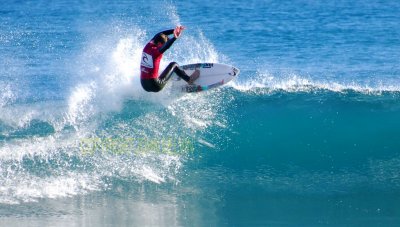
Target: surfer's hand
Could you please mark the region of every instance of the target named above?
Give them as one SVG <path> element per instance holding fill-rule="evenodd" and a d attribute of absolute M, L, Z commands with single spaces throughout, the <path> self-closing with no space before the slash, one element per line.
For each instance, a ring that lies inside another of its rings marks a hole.
<path fill-rule="evenodd" d="M 177 38 L 179 38 L 183 30 L 185 30 L 185 27 L 183 26 L 176 26 L 176 29 L 175 27 L 173 34 L 174 32 L 174 37 Z"/>

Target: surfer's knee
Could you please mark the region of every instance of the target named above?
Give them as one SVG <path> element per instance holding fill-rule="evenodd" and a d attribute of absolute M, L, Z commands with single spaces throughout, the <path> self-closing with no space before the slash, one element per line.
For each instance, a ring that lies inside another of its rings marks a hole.
<path fill-rule="evenodd" d="M 170 62 L 169 66 L 170 64 L 170 67 L 177 67 L 179 65 L 175 62 Z"/>

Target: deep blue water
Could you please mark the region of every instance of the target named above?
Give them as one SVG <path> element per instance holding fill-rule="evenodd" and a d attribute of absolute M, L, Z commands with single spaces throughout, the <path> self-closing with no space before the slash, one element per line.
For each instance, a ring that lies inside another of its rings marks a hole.
<path fill-rule="evenodd" d="M 1 0 L 0 18 L 0 226 L 7 226 L 229 226 L 400 226 L 400 3 L 396 1 L 261 1 L 122 1 L 9 1 Z M 165 55 L 162 66 L 173 60 L 181 64 L 201 62 L 218 62 L 234 65 L 242 71 L 238 78 L 220 89 L 177 97 L 167 88 L 159 94 L 150 94 L 143 91 L 138 80 L 141 51 L 146 42 L 158 31 L 171 28 L 178 24 L 186 25 L 187 29 L 182 36 Z"/>

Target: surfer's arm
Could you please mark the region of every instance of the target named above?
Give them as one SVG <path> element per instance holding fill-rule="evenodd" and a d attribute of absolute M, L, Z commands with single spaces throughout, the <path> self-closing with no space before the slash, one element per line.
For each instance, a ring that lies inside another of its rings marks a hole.
<path fill-rule="evenodd" d="M 168 40 L 159 50 L 160 53 L 163 53 L 171 47 L 171 46 L 181 34 L 181 32 L 186 28 L 183 26 L 178 26 L 174 29 L 172 29 L 166 30 L 162 32 L 160 32 L 167 36 L 173 34 L 175 35 L 173 37 L 168 39 Z M 159 34 L 161 33 L 157 33 L 155 37 Z"/>
<path fill-rule="evenodd" d="M 170 30 L 166 30 L 162 32 L 164 34 L 168 36 L 169 35 L 173 34 L 174 30 L 175 29 L 168 29 Z"/>
<path fill-rule="evenodd" d="M 161 34 L 167 35 L 168 36 L 172 34 L 173 34 L 174 30 L 175 29 L 168 29 L 170 30 L 166 30 L 158 33 L 154 36 L 152 40 L 153 40 L 158 36 Z"/>
<path fill-rule="evenodd" d="M 169 39 L 168 40 L 159 50 L 161 54 L 162 53 L 163 53 L 170 48 L 173 43 L 175 42 L 176 38 L 174 37 Z"/>
<path fill-rule="evenodd" d="M 176 39 L 174 36 L 173 38 L 169 38 L 168 40 L 159 50 L 160 53 L 163 53 L 170 48 L 173 43 Z M 175 29 L 168 29 L 170 30 L 166 30 L 158 33 L 154 36 L 152 40 L 153 40 L 158 36 L 161 34 L 163 34 L 167 36 L 171 35 L 172 34 L 173 34 Z"/>

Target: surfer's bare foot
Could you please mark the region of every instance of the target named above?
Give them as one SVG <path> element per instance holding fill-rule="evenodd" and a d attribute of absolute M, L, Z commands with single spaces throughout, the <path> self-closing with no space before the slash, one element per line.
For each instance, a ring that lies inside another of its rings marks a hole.
<path fill-rule="evenodd" d="M 195 82 L 194 81 L 198 79 L 200 75 L 200 70 L 196 69 L 190 77 L 190 79 L 188 83 L 191 85 Z"/>

